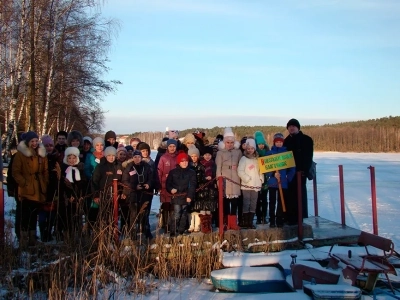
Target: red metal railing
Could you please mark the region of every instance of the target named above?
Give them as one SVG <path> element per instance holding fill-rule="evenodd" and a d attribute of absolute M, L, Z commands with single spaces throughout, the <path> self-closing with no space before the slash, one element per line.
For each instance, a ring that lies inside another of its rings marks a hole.
<path fill-rule="evenodd" d="M 369 170 L 370 168 L 371 186 L 371 190 L 372 208 L 373 228 L 373 233 L 376 235 L 378 235 L 378 229 L 377 212 L 377 208 L 376 191 L 375 172 L 375 168 L 372 166 L 368 167 Z"/>

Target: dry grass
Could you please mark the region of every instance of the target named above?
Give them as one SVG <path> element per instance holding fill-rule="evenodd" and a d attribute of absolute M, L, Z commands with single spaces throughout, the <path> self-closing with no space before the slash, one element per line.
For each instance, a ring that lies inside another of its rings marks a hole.
<path fill-rule="evenodd" d="M 218 235 L 202 235 L 198 237 L 182 236 L 171 239 L 159 234 L 150 242 L 141 239 L 140 235 L 135 234 L 134 228 L 129 229 L 122 240 L 116 240 L 115 230 L 112 220 L 112 214 L 108 211 L 100 211 L 102 221 L 90 232 L 86 231 L 77 232 L 72 235 L 66 235 L 62 243 L 54 244 L 49 243 L 45 244 L 40 243 L 24 252 L 14 248 L 12 237 L 12 224 L 8 224 L 6 231 L 5 244 L 0 258 L 1 276 L 0 282 L 3 288 L 8 292 L 4 299 L 18 299 L 28 296 L 42 299 L 38 295 L 43 295 L 43 299 L 81 299 L 110 298 L 114 295 L 124 293 L 134 295 L 142 295 L 152 292 L 157 286 L 157 282 L 180 280 L 186 278 L 193 278 L 202 279 L 210 276 L 211 271 L 221 267 L 220 248 L 212 246 L 218 241 Z"/>

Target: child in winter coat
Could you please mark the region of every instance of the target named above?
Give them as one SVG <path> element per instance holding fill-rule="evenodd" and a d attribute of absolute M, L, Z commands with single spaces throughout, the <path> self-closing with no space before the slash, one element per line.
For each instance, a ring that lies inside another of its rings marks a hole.
<path fill-rule="evenodd" d="M 195 198 L 196 182 L 196 175 L 194 171 L 188 168 L 189 158 L 185 152 L 180 152 L 176 158 L 177 167 L 170 171 L 166 181 L 166 191 L 173 195 L 171 201 L 174 211 L 174 217 L 170 221 L 170 236 L 175 236 L 177 233 L 182 234 L 185 232 L 188 215 L 187 208 L 188 210 L 188 204 Z"/>
<path fill-rule="evenodd" d="M 199 214 L 205 215 L 205 209 L 203 206 L 203 201 L 205 197 L 205 190 L 200 189 L 195 192 L 195 197 L 190 204 L 190 225 L 188 231 L 191 232 L 200 232 L 200 227 L 201 222 Z M 200 154 L 199 150 L 193 145 L 188 147 L 188 155 L 191 159 L 190 167 L 196 174 L 196 179 L 197 187 L 201 187 L 206 183 L 204 166 L 199 162 Z"/>
<path fill-rule="evenodd" d="M 276 171 L 266 173 L 267 179 L 268 177 L 267 183 L 269 191 L 269 208 L 270 226 L 271 228 L 278 227 L 283 227 L 284 219 L 282 207 L 282 203 L 288 196 L 288 185 L 294 177 L 295 173 L 295 167 L 283 169 Z M 286 147 L 283 147 L 284 138 L 281 133 L 277 133 L 274 135 L 273 144 L 274 144 L 271 149 L 266 155 L 271 155 L 281 153 L 287 151 Z M 281 198 L 279 191 L 279 184 L 281 185 L 284 199 Z"/>
<path fill-rule="evenodd" d="M 219 220 L 218 209 L 218 194 L 217 185 L 215 180 L 216 176 L 216 165 L 213 159 L 213 155 L 214 149 L 212 146 L 205 146 L 203 149 L 203 158 L 200 162 L 203 166 L 205 170 L 205 177 L 207 186 L 205 189 L 207 196 L 204 202 L 205 207 L 206 215 L 208 215 L 208 211 L 211 212 L 212 217 L 211 219 L 214 223 L 217 228 Z"/>
<path fill-rule="evenodd" d="M 237 170 L 239 161 L 242 155 L 239 142 L 235 141 L 235 136 L 230 127 L 224 129 L 223 141 L 218 144 L 218 150 L 215 161 L 217 166 L 216 173 L 216 177 L 224 177 L 224 181 L 223 186 L 218 186 L 219 189 L 223 189 L 224 199 L 224 211 L 225 225 L 227 222 L 227 229 L 231 229 L 236 230 L 240 229 L 237 223 L 237 218 L 239 198 L 241 197 L 240 181 Z"/>
<path fill-rule="evenodd" d="M 268 198 L 268 188 L 266 182 L 266 178 L 262 187 L 260 192 L 259 192 L 256 209 L 256 214 L 257 220 L 256 224 L 267 224 L 266 216 L 267 216 L 268 201 L 267 196 Z M 265 156 L 270 149 L 267 143 L 263 133 L 261 131 L 257 131 L 254 133 L 254 137 L 256 142 L 257 149 L 256 149 L 259 155 L 259 157 L 261 157 Z"/>
<path fill-rule="evenodd" d="M 76 147 L 70 147 L 66 148 L 62 166 L 61 167 L 61 174 L 62 174 L 60 186 L 61 190 L 59 194 L 63 197 L 61 202 L 59 211 L 61 224 L 58 224 L 58 228 L 57 228 L 61 238 L 67 234 L 70 238 L 78 236 L 82 228 L 82 218 L 79 212 L 84 200 L 83 199 L 86 193 L 87 183 L 84 171 L 84 166 L 79 159 L 80 150 Z"/>
<path fill-rule="evenodd" d="M 258 162 L 258 154 L 256 151 L 256 147 L 255 140 L 249 137 L 246 141 L 246 149 L 244 152 L 244 156 L 240 159 L 238 169 L 238 174 L 241 179 L 241 187 L 243 195 L 243 221 L 244 227 L 254 229 L 253 220 L 255 213 L 258 196 L 258 192 L 259 192 L 264 181 L 264 175 L 260 173 Z"/>

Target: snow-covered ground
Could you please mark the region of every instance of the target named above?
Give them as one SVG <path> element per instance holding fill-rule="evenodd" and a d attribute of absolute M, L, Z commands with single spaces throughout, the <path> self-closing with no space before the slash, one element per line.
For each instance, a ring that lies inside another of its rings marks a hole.
<path fill-rule="evenodd" d="M 369 166 L 375 166 L 377 203 L 378 211 L 378 227 L 379 235 L 392 239 L 397 250 L 400 248 L 400 223 L 397 218 L 400 214 L 400 154 L 343 153 L 318 152 L 313 155 L 317 165 L 318 197 L 319 216 L 340 223 L 341 219 L 339 181 L 339 170 L 338 165 L 343 165 L 344 177 L 344 189 L 346 213 L 345 218 L 348 226 L 369 232 L 373 232 L 371 194 L 371 183 Z M 157 290 L 145 296 L 138 297 L 144 299 L 235 299 L 239 298 L 256 299 L 303 299 L 303 294 L 294 293 L 281 295 L 275 294 L 240 294 L 215 292 L 209 278 L 199 282 L 194 279 L 183 279 L 178 281 L 159 283 Z M 251 265 L 250 260 L 259 262 L 279 259 L 287 267 L 290 263 L 290 254 L 294 251 L 284 251 L 278 254 L 251 254 L 235 253 L 225 254 L 224 263 L 229 266 Z M 327 249 L 321 248 L 307 249 L 298 251 L 299 259 L 306 258 L 311 255 L 315 257 L 326 257 Z M 14 198 L 8 198 L 5 192 L 5 217 L 13 222 L 13 216 L 9 213 L 15 206 Z M 314 203 L 312 187 L 312 183 L 308 181 L 308 202 L 310 215 L 314 215 Z M 122 292 L 118 295 L 114 294 L 112 299 L 132 299 L 136 298 Z M 156 213 L 159 209 L 159 200 L 156 196 L 153 201 L 152 210 Z M 106 289 L 101 299 L 108 298 Z M 380 296 L 376 299 L 388 299 L 384 296 Z M 157 153 L 153 151 L 151 156 L 155 157 Z"/>

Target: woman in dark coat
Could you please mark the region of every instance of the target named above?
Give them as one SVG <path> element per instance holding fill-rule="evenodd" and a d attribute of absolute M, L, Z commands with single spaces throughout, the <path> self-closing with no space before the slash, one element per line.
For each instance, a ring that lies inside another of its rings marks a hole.
<path fill-rule="evenodd" d="M 113 224 L 114 219 L 113 218 L 113 195 L 112 191 L 113 181 L 115 179 L 119 182 L 121 182 L 122 176 L 122 167 L 116 160 L 116 150 L 113 146 L 109 146 L 104 151 L 104 156 L 96 167 L 93 173 L 91 186 L 93 197 L 93 202 L 99 208 L 91 207 L 89 219 L 91 228 L 93 228 L 93 220 L 96 220 L 96 226 L 108 226 L 109 224 Z"/>
<path fill-rule="evenodd" d="M 61 167 L 60 196 L 60 205 L 59 209 L 60 219 L 58 223 L 58 231 L 60 238 L 64 237 L 67 232 L 70 238 L 79 237 L 82 229 L 82 217 L 80 211 L 84 204 L 84 196 L 86 195 L 87 183 L 84 170 L 84 164 L 79 160 L 80 150 L 76 147 L 68 147 L 65 151 L 63 162 Z"/>
<path fill-rule="evenodd" d="M 151 166 L 149 164 L 142 160 L 142 155 L 139 150 L 135 150 L 132 157 L 133 161 L 128 164 L 123 172 L 122 181 L 123 186 L 124 186 L 121 198 L 129 202 L 129 216 L 125 216 L 128 222 L 128 232 L 132 233 L 135 239 L 138 231 L 145 234 L 146 238 L 150 238 L 152 237 L 148 221 L 150 210 L 151 201 L 153 196 L 154 182 L 154 178 Z M 139 224 L 141 226 L 137 232 L 135 224 Z"/>

